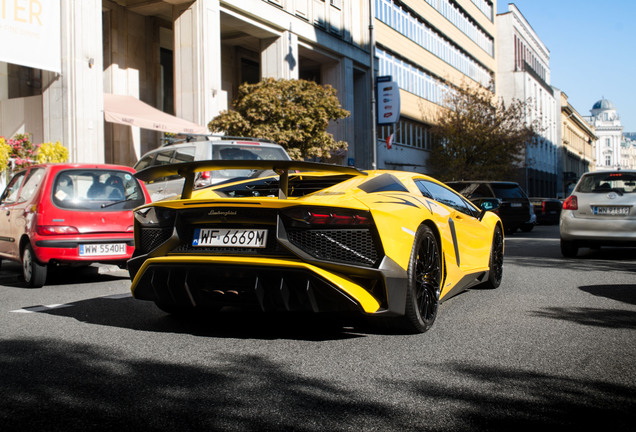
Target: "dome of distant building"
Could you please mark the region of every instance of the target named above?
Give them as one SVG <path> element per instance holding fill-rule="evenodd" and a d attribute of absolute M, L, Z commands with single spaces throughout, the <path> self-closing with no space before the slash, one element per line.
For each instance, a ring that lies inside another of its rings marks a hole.
<path fill-rule="evenodd" d="M 612 102 L 608 100 L 603 98 L 595 103 L 592 108 L 594 110 L 612 110 L 616 109 Z"/>

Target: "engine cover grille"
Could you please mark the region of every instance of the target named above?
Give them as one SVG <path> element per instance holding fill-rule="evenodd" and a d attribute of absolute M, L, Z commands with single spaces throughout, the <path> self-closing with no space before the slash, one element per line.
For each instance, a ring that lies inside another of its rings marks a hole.
<path fill-rule="evenodd" d="M 327 261 L 371 267 L 377 262 L 379 255 L 372 234 L 369 229 L 311 229 L 307 230 L 289 230 L 288 235 L 289 241 L 294 245 L 315 258 Z"/>

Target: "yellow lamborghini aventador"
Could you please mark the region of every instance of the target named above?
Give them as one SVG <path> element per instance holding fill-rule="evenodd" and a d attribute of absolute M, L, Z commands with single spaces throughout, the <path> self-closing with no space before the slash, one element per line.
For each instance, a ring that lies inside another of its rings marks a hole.
<path fill-rule="evenodd" d="M 492 288 L 499 286 L 502 278 L 504 241 L 501 221 L 495 212 L 498 200 L 485 200 L 481 209 L 438 181 L 423 174 L 389 170 L 362 171 L 349 167 L 297 161 L 203 161 L 154 167 L 138 172 L 135 176 L 145 181 L 179 175 L 186 179 L 180 199 L 151 203 L 135 210 L 135 252 L 128 264 L 134 298 L 155 302 L 158 307 L 169 313 L 181 313 L 195 310 L 217 310 L 226 305 L 254 305 L 265 311 L 347 311 L 390 318 L 390 322 L 409 332 L 424 332 L 434 323 L 440 301 L 477 284 Z M 208 170 L 251 170 L 252 175 L 202 189 L 192 190 L 198 173 Z"/>

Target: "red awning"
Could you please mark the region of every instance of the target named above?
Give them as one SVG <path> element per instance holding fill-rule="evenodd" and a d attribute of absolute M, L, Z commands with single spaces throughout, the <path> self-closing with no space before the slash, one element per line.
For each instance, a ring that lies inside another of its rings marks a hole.
<path fill-rule="evenodd" d="M 191 134 L 210 134 L 208 128 L 163 112 L 147 104 L 132 96 L 107 94 L 104 94 L 104 112 L 105 120 L 110 122 L 170 133 Z"/>

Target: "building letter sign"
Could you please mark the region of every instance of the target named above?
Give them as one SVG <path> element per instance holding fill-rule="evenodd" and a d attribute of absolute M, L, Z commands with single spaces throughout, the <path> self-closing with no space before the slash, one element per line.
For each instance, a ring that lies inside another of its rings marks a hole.
<path fill-rule="evenodd" d="M 0 0 L 0 61 L 29 67 L 57 72 L 61 72 L 61 43 L 60 20 L 60 0 Z"/>

